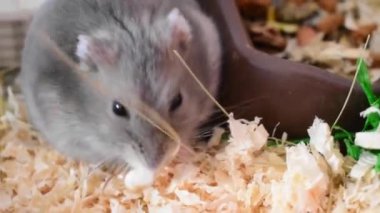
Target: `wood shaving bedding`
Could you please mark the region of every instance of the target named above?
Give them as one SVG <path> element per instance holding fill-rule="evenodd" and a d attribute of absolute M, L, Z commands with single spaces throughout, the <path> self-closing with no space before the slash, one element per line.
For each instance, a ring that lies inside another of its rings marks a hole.
<path fill-rule="evenodd" d="M 229 120 L 231 136 L 227 144 L 219 144 L 222 135 L 220 131 L 213 139 L 213 147 L 207 152 L 201 152 L 189 161 L 174 160 L 157 178 L 153 186 L 140 193 L 132 193 L 126 190 L 121 176 L 114 178 L 104 187 L 109 175 L 101 170 L 91 171 L 91 166 L 68 159 L 56 152 L 44 142 L 26 121 L 25 111 L 20 97 L 16 97 L 8 90 L 8 110 L 0 119 L 0 212 L 166 212 L 327 212 L 354 212 L 360 210 L 364 212 L 378 209 L 380 205 L 376 195 L 380 193 L 380 183 L 378 175 L 372 172 L 364 174 L 362 179 L 358 181 L 346 175 L 349 170 L 337 173 L 331 172 L 330 162 L 322 156 L 334 156 L 345 164 L 349 164 L 350 160 L 334 154 L 334 148 L 325 123 L 317 118 L 310 130 L 312 140 L 317 141 L 312 148 L 302 143 L 291 147 L 281 145 L 267 148 L 266 144 L 269 135 L 258 119 L 254 121 L 234 120 L 232 114 Z M 317 144 L 322 144 L 326 149 L 321 149 Z M 325 150 L 321 154 L 316 150 Z"/>

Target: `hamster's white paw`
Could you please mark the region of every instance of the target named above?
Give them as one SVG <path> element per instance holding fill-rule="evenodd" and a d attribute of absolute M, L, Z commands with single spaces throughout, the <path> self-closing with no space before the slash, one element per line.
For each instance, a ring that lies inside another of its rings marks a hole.
<path fill-rule="evenodd" d="M 154 181 L 155 176 L 154 171 L 146 169 L 135 169 L 133 170 L 132 170 L 125 176 L 124 183 L 127 189 L 133 191 L 137 191 L 143 189 L 152 185 Z"/>

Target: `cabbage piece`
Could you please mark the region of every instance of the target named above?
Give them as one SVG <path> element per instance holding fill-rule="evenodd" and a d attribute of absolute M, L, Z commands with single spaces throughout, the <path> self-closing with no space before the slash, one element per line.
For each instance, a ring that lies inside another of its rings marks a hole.
<path fill-rule="evenodd" d="M 360 156 L 359 160 L 357 162 L 352 168 L 349 175 L 354 178 L 357 179 L 361 179 L 366 173 L 371 170 L 376 163 L 377 159 L 377 157 L 373 154 L 369 152 L 365 151 L 360 155 Z"/>
<path fill-rule="evenodd" d="M 370 149 L 380 149 L 380 132 L 359 132 L 355 134 L 355 144 L 363 148 Z"/>
<path fill-rule="evenodd" d="M 343 172 L 342 166 L 344 160 L 342 155 L 338 149 L 334 147 L 334 139 L 331 133 L 329 125 L 322 120 L 316 117 L 312 125 L 308 130 L 308 133 L 310 137 L 310 145 L 323 155 L 327 162 L 331 168 L 334 174 L 342 174 Z"/>

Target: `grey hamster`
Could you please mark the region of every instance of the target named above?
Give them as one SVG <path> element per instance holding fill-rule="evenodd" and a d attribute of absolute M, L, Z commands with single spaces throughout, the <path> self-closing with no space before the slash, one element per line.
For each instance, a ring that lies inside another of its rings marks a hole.
<path fill-rule="evenodd" d="M 152 108 L 177 131 L 183 142 L 193 141 L 197 133 L 197 127 L 208 118 L 213 108 L 213 103 L 190 76 L 178 59 L 171 54 L 173 49 L 177 49 L 198 77 L 212 94 L 216 96 L 220 75 L 220 62 L 221 48 L 217 30 L 212 20 L 202 12 L 196 1 L 192 0 L 47 0 L 34 16 L 27 35 L 22 56 L 22 67 L 20 76 L 21 88 L 23 92 L 32 123 L 57 150 L 75 159 L 95 163 L 113 159 L 121 160 L 131 166 L 132 170 L 141 171 L 140 176 L 153 176 L 148 178 L 150 183 L 155 172 L 173 141 L 131 109 L 121 103 L 121 99 L 131 101 L 138 100 Z M 80 78 L 74 69 L 50 51 L 41 35 L 47 35 L 68 57 L 83 68 L 80 72 L 107 89 L 107 95 L 102 94 Z"/>

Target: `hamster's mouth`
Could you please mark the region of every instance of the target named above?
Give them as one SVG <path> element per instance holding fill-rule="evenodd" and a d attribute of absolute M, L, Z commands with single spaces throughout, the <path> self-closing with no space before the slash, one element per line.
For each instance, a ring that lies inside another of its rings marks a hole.
<path fill-rule="evenodd" d="M 189 150 L 189 147 L 185 146 L 178 146 L 177 144 L 173 144 L 168 150 L 163 158 L 157 168 L 152 168 L 141 166 L 130 169 L 127 173 L 124 178 L 124 184 L 127 189 L 135 192 L 140 191 L 148 187 L 152 186 L 155 180 L 156 175 L 175 158 L 179 156 L 182 158 L 189 158 L 194 155 L 194 150 Z"/>

